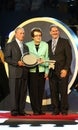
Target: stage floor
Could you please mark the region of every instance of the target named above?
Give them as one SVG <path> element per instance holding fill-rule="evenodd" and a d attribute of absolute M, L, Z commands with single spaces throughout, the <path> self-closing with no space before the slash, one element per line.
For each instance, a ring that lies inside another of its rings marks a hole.
<path fill-rule="evenodd" d="M 0 129 L 3 130 L 19 130 L 17 129 L 21 130 L 25 129 L 32 130 L 41 130 L 50 128 L 48 129 L 51 130 L 58 130 L 56 129 L 61 130 L 61 129 L 63 130 L 67 130 L 65 129 L 69 128 L 77 130 L 78 128 L 78 115 L 75 111 L 75 113 L 70 113 L 66 116 L 58 115 L 60 116 L 56 115 L 58 116 L 52 116 L 51 113 L 47 113 L 47 114 L 40 117 L 41 116 L 35 116 L 34 118 L 33 114 L 30 118 L 23 116 L 25 117 L 14 117 L 10 116 L 10 115 L 9 111 L 0 111 Z M 5 116 L 3 114 L 5 114 L 8 116 Z M 2 114 L 4 116 L 2 117 Z M 75 116 L 74 117 L 74 118 L 71 117 Z M 49 118 L 46 118 L 47 117 Z"/>

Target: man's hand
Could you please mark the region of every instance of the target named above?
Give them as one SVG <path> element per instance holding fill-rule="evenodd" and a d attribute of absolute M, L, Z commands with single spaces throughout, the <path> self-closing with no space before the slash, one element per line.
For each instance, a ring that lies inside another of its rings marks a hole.
<path fill-rule="evenodd" d="M 22 61 L 18 61 L 18 66 L 25 66 L 23 62 Z"/>
<path fill-rule="evenodd" d="M 63 69 L 62 71 L 61 69 L 60 77 L 63 78 L 67 76 L 67 70 Z"/>

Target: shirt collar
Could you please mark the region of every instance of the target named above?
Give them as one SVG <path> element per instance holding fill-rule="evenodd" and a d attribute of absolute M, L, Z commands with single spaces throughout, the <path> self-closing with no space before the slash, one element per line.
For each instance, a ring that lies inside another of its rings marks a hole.
<path fill-rule="evenodd" d="M 23 46 L 23 45 L 22 41 L 19 41 L 16 37 L 17 44 L 18 42 L 19 47 Z"/>
<path fill-rule="evenodd" d="M 53 37 L 52 40 L 53 42 L 55 40 L 56 42 L 56 44 L 59 38 L 54 39 Z"/>

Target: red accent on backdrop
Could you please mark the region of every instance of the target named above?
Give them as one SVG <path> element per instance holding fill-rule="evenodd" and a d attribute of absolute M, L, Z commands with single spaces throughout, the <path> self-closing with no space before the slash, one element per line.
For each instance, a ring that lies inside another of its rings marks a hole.
<path fill-rule="evenodd" d="M 0 113 L 0 118 L 4 118 L 15 119 L 29 119 L 34 120 L 32 119 L 45 120 L 78 120 L 78 114 L 73 114 L 63 115 L 59 114 L 61 115 L 55 115 L 57 116 L 47 113 L 44 115 L 35 115 L 31 114 L 33 115 L 21 116 L 11 116 L 10 112 L 6 113 Z"/>

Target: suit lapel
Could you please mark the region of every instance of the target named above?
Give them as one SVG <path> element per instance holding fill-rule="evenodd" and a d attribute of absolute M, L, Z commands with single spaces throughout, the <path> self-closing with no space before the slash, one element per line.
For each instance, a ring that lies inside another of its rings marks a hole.
<path fill-rule="evenodd" d="M 57 53 L 61 46 L 60 37 L 57 42 L 56 49 L 55 48 L 55 53 Z"/>
<path fill-rule="evenodd" d="M 19 55 L 22 55 L 19 47 L 16 41 L 15 43 L 15 47 L 18 52 Z"/>
<path fill-rule="evenodd" d="M 51 40 L 48 45 L 49 45 L 49 51 L 53 52 L 52 51 L 52 40 Z"/>

